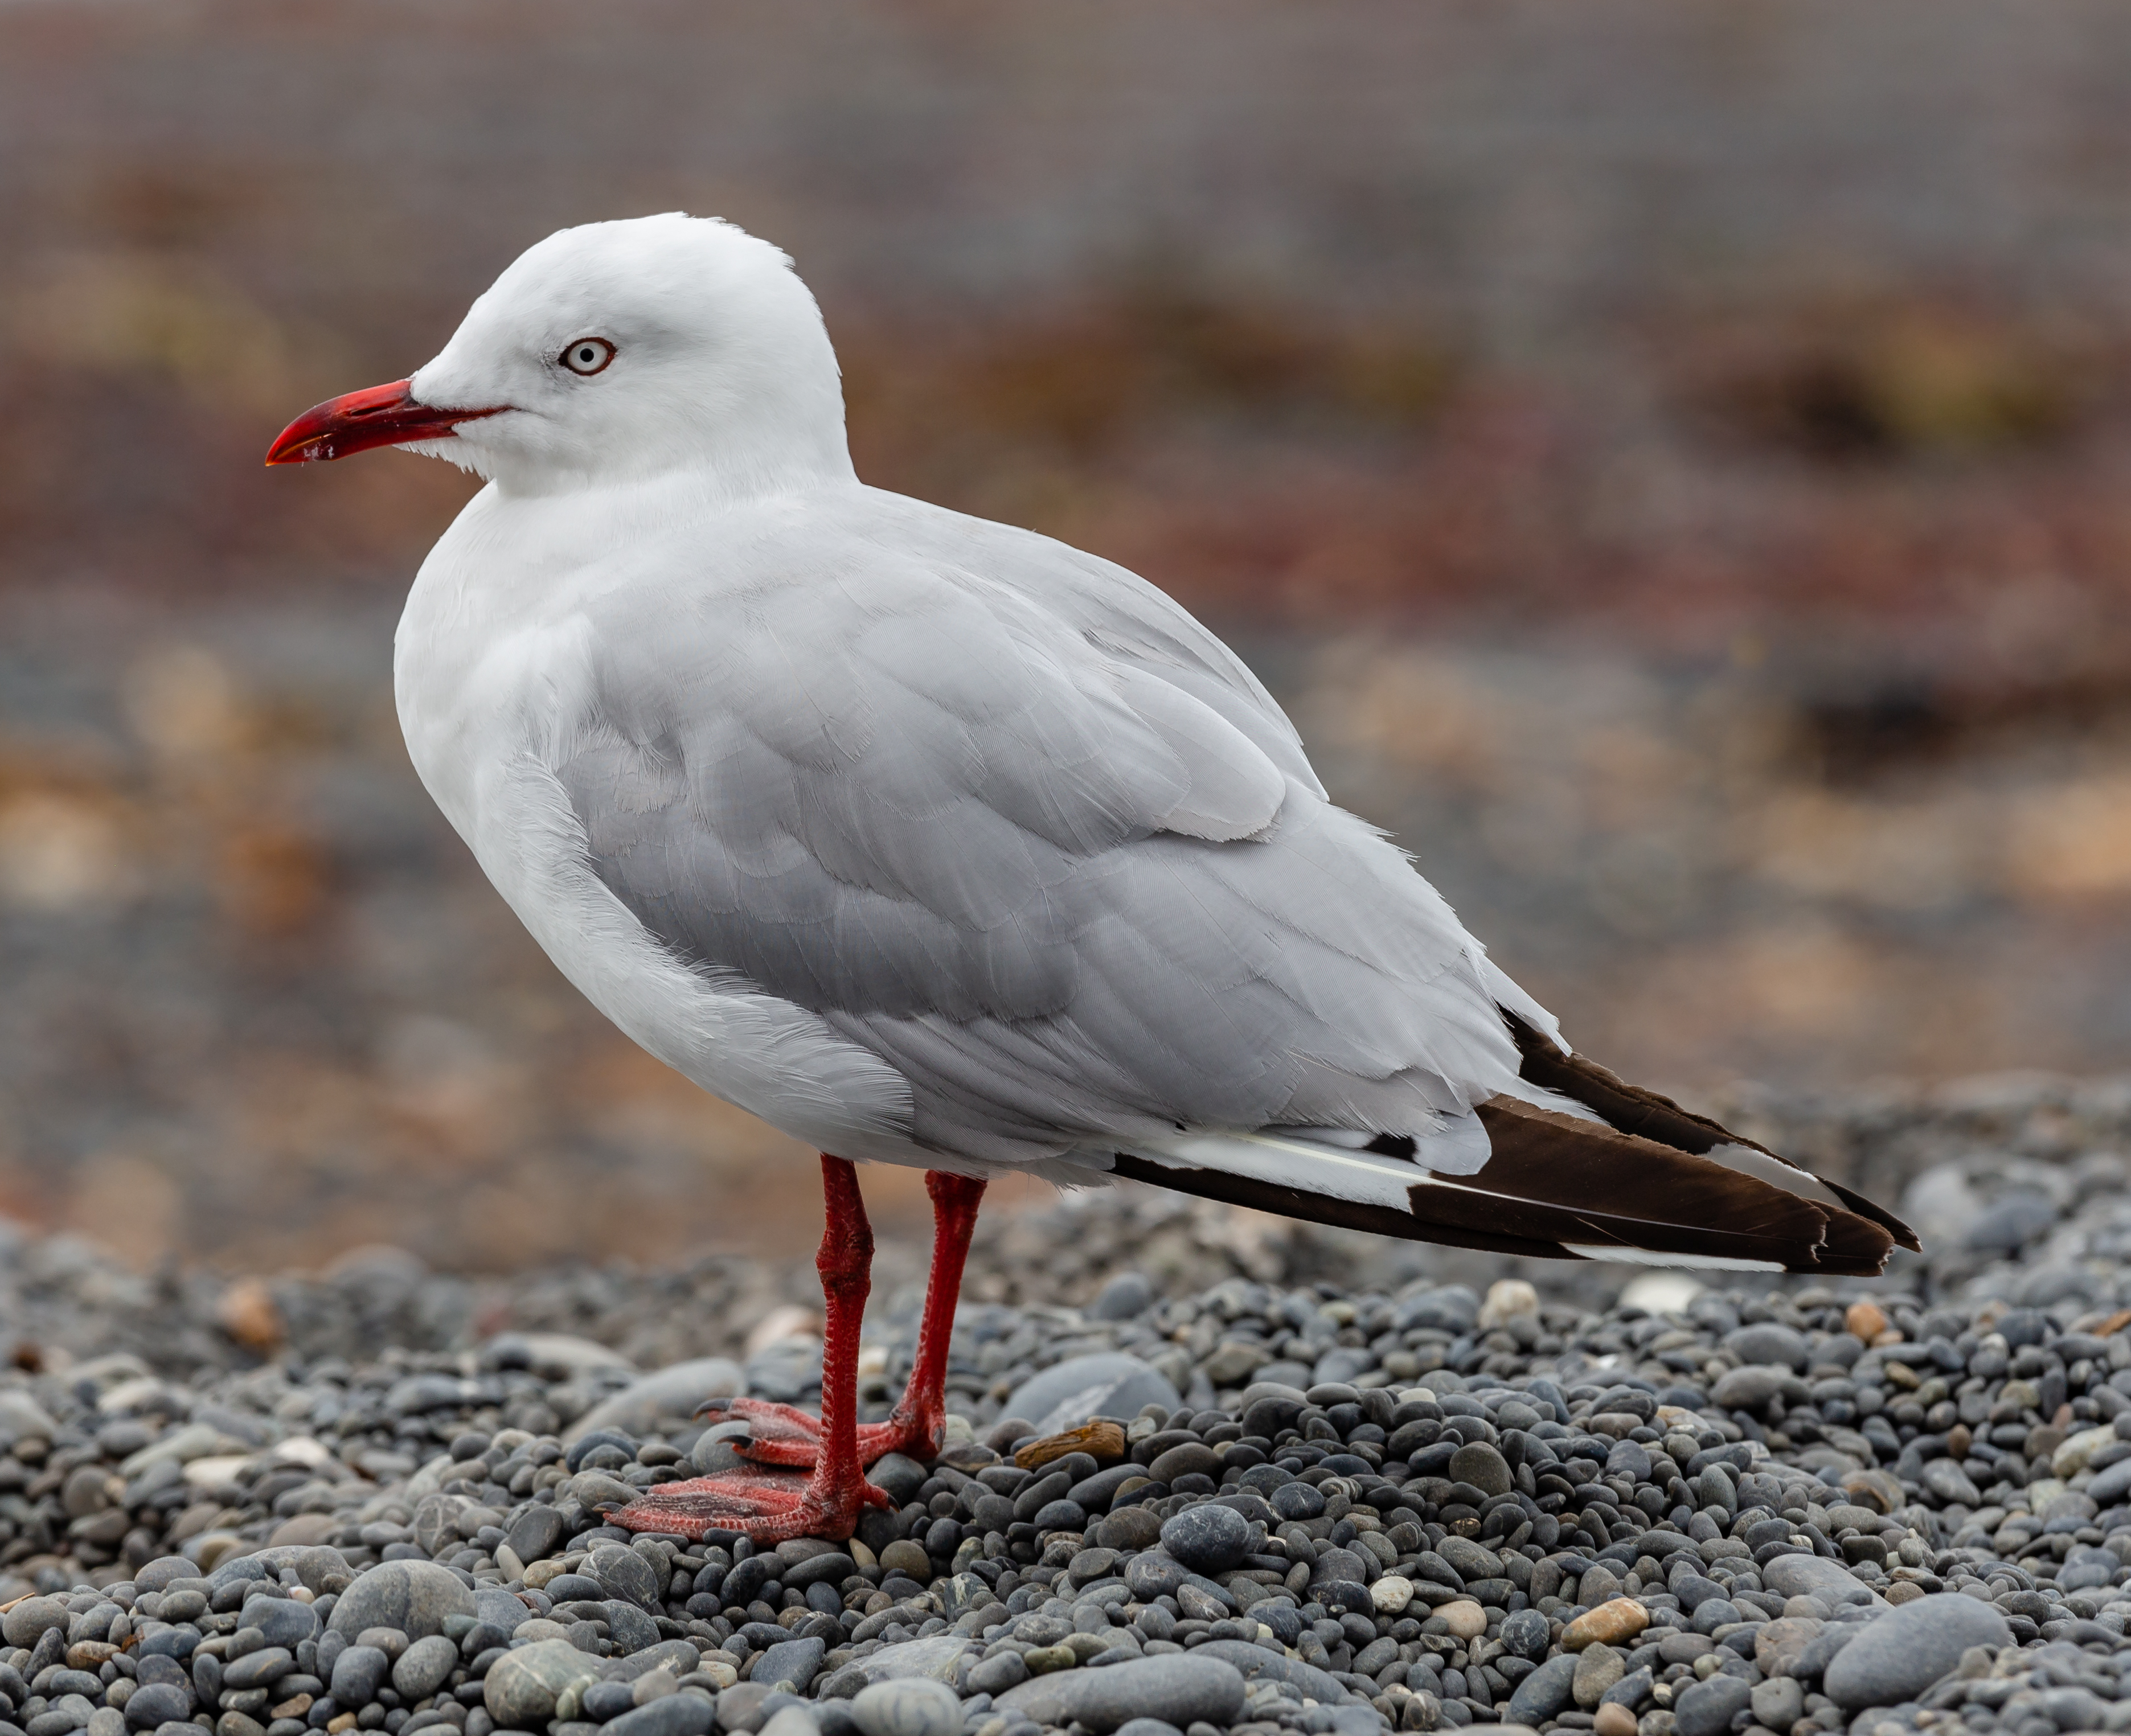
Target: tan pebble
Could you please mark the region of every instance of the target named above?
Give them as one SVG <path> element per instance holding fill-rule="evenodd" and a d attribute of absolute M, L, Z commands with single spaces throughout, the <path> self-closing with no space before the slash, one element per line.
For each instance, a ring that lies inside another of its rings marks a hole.
<path fill-rule="evenodd" d="M 1923 1597 L 1927 1595 L 1923 1587 L 1912 1581 L 1897 1581 L 1889 1586 L 1884 1595 L 1889 1604 L 1898 1604 Z"/>
<path fill-rule="evenodd" d="M 1477 1601 L 1468 1599 L 1456 1600 L 1437 1608 L 1435 1614 L 1444 1619 L 1452 1637 L 1464 1639 L 1477 1638 L 1486 1632 L 1487 1619 L 1484 1609 Z"/>
<path fill-rule="evenodd" d="M 264 1281 L 256 1277 L 237 1279 L 224 1290 L 217 1305 L 217 1322 L 232 1341 L 261 1355 L 271 1353 L 280 1345 L 285 1331 L 277 1305 Z"/>
<path fill-rule="evenodd" d="M 1022 1469 L 1032 1470 L 1074 1451 L 1087 1451 L 1100 1466 L 1123 1461 L 1127 1452 L 1126 1432 L 1120 1423 L 1106 1419 L 1090 1422 L 1079 1428 L 1032 1442 L 1017 1451 L 1013 1461 Z"/>
<path fill-rule="evenodd" d="M 1877 1336 L 1888 1328 L 1889 1322 L 1883 1309 L 1873 1301 L 1861 1299 L 1851 1304 L 1846 1312 L 1845 1326 L 1849 1332 L 1867 1345 L 1871 1344 Z"/>
<path fill-rule="evenodd" d="M 329 1736 L 344 1736 L 344 1733 L 355 1729 L 358 1715 L 353 1712 L 344 1712 L 338 1714 L 329 1721 L 326 1727 Z"/>
<path fill-rule="evenodd" d="M 1635 1714 L 1625 1705 L 1616 1702 L 1599 1705 L 1594 1718 L 1594 1736 L 1636 1736 L 1638 1721 Z"/>
<path fill-rule="evenodd" d="M 1482 1331 L 1493 1329 L 1513 1318 L 1536 1314 L 1539 1310 L 1539 1298 L 1534 1285 L 1523 1279 L 1506 1279 L 1496 1281 L 1490 1288 L 1478 1316 L 1478 1324 Z"/>
<path fill-rule="evenodd" d="M 1631 1598 L 1617 1597 L 1602 1604 L 1571 1623 L 1563 1633 L 1561 1643 L 1565 1650 L 1578 1652 L 1593 1643 L 1619 1644 L 1640 1634 L 1649 1624 L 1649 1615 L 1640 1603 Z"/>

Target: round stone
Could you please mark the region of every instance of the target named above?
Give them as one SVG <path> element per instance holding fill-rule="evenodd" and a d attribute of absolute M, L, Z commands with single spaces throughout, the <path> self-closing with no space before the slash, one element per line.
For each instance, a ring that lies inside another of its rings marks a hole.
<path fill-rule="evenodd" d="M 1194 1441 L 1178 1444 L 1160 1455 L 1148 1468 L 1148 1475 L 1156 1481 L 1174 1485 L 1178 1479 L 1187 1475 L 1204 1475 L 1218 1481 L 1224 1468 L 1219 1455 L 1202 1442 Z"/>
<path fill-rule="evenodd" d="M 333 1630 L 354 1638 L 367 1628 L 382 1627 L 397 1628 L 414 1638 L 441 1633 L 447 1619 L 453 1615 L 476 1616 L 475 1592 L 440 1563 L 417 1561 L 392 1561 L 369 1569 L 354 1579 L 336 1603 L 328 1624 Z"/>
<path fill-rule="evenodd" d="M 1803 1686 L 1790 1676 L 1774 1676 L 1754 1686 L 1751 1693 L 1751 1709 L 1755 1723 L 1774 1731 L 1788 1732 L 1802 1715 L 1804 1709 Z"/>
<path fill-rule="evenodd" d="M 1193 1571 L 1211 1577 L 1234 1570 L 1249 1552 L 1252 1537 L 1252 1525 L 1236 1509 L 1209 1500 L 1185 1509 L 1163 1523 L 1159 1536 L 1162 1545 L 1172 1557 Z"/>
<path fill-rule="evenodd" d="M 1855 1577 L 1842 1564 L 1816 1556 L 1801 1554 L 1777 1556 L 1761 1569 L 1762 1581 L 1768 1590 L 1785 1598 L 1803 1595 L 1823 1595 L 1833 1602 L 1855 1600 L 1862 1591 L 1874 1605 L 1884 1605 L 1884 1600 Z"/>
<path fill-rule="evenodd" d="M 864 1736 L 959 1736 L 962 1722 L 960 1704 L 953 1689 L 941 1682 L 922 1679 L 904 1679 L 877 1683 L 864 1689 L 850 1702 L 850 1715 Z"/>
<path fill-rule="evenodd" d="M 611 1545 L 595 1548 L 587 1570 L 605 1589 L 609 1596 L 627 1601 L 654 1614 L 663 1613 L 661 1586 L 649 1564 L 633 1549 Z"/>
<path fill-rule="evenodd" d="M 414 1641 L 392 1666 L 391 1677 L 395 1691 L 409 1704 L 434 1694 L 448 1680 L 460 1660 L 456 1643 L 440 1635 L 431 1635 Z"/>
<path fill-rule="evenodd" d="M 165 1724 L 189 1720 L 193 1712 L 193 1696 L 187 1689 L 175 1683 L 157 1682 L 138 1686 L 127 1700 L 123 1711 L 128 1725 L 135 1730 L 152 1730 Z"/>
<path fill-rule="evenodd" d="M 1088 1311 L 1094 1319 L 1110 1321 L 1133 1318 L 1146 1312 L 1155 1303 L 1156 1293 L 1152 1281 L 1142 1272 L 1129 1270 L 1113 1275 L 1105 1284 Z"/>
<path fill-rule="evenodd" d="M 557 1699 L 569 1688 L 581 1689 L 601 1678 L 597 1662 L 567 1639 L 543 1640 L 507 1652 L 491 1665 L 484 1680 L 483 1703 L 499 1728 L 528 1731 L 544 1726 L 553 1717 Z"/>
<path fill-rule="evenodd" d="M 1046 1725 L 1063 1726 L 1078 1721 L 1097 1736 L 1106 1736 L 1132 1719 L 1155 1718 L 1183 1729 L 1200 1721 L 1226 1728 L 1243 1708 L 1245 1679 L 1234 1665 L 1223 1659 L 1188 1653 L 1142 1657 L 1107 1667 L 1057 1671 L 1010 1691 L 995 1703 L 998 1711 Z"/>
<path fill-rule="evenodd" d="M 1594 1642 L 1579 1654 L 1572 1683 L 1573 1701 L 1579 1709 L 1587 1711 L 1595 1710 L 1607 1691 L 1621 1680 L 1626 1672 L 1622 1655 L 1609 1645 Z"/>
<path fill-rule="evenodd" d="M 1487 1624 L 1487 1618 L 1483 1606 L 1473 1600 L 1460 1599 L 1436 1608 L 1435 1615 L 1444 1621 L 1450 1634 L 1454 1638 L 1463 1639 L 1475 1638 L 1484 1633 Z"/>
<path fill-rule="evenodd" d="M 1877 1303 L 1861 1299 L 1851 1304 L 1846 1312 L 1845 1322 L 1846 1330 L 1867 1345 L 1889 1326 L 1888 1317 Z"/>
<path fill-rule="evenodd" d="M 1674 1702 L 1674 1726 L 1678 1736 L 1726 1736 L 1737 1715 L 1749 1708 L 1751 1694 L 1750 1685 L 1736 1677 L 1719 1673 L 1684 1689 Z"/>
<path fill-rule="evenodd" d="M 1600 1705 L 1594 1716 L 1594 1736 L 1635 1736 L 1640 1726 L 1636 1714 L 1626 1705 L 1616 1702 Z"/>
<path fill-rule="evenodd" d="M 992 1658 L 982 1661 L 973 1667 L 966 1682 L 971 1695 L 983 1694 L 999 1695 L 1027 1680 L 1029 1671 L 1020 1654 L 1009 1649 Z"/>
<path fill-rule="evenodd" d="M 1593 1643 L 1618 1646 L 1640 1633 L 1649 1624 L 1649 1613 L 1640 1601 L 1631 1598 L 1621 1597 L 1610 1600 L 1578 1619 L 1565 1628 L 1560 1643 L 1566 1652 L 1578 1652 Z"/>
<path fill-rule="evenodd" d="M 56 1628 L 64 1633 L 70 1623 L 66 1599 L 57 1595 L 32 1596 L 13 1604 L 0 1619 L 0 1633 L 10 1646 L 34 1649 L 46 1630 Z"/>
<path fill-rule="evenodd" d="M 1932 1685 L 1958 1666 L 1961 1652 L 1971 1646 L 2003 1647 L 2012 1643 L 2012 1632 L 2004 1616 L 1991 1604 L 1960 1594 L 1939 1594 L 1905 1603 L 1867 1624 L 1827 1666 L 1823 1691 L 1839 1705 L 1853 1710 L 1870 1705 L 1889 1705 L 1918 1698 Z"/>
<path fill-rule="evenodd" d="M 1550 1641 L 1550 1625 L 1545 1615 L 1537 1609 L 1528 1609 L 1511 1614 L 1503 1623 L 1499 1637 L 1511 1655 L 1535 1662 L 1544 1656 Z"/>
<path fill-rule="evenodd" d="M 1458 1449 L 1449 1459 L 1447 1474 L 1453 1482 L 1468 1483 L 1490 1497 L 1509 1493 L 1514 1486 L 1514 1477 L 1508 1463 L 1498 1449 L 1483 1442 L 1473 1442 Z"/>
<path fill-rule="evenodd" d="M 1372 1582 L 1369 1588 L 1372 1604 L 1379 1614 L 1396 1617 L 1403 1613 L 1411 1602 L 1415 1594 L 1415 1586 L 1410 1580 L 1395 1573 L 1386 1573 Z"/>
<path fill-rule="evenodd" d="M 1529 1672 L 1513 1691 L 1508 1710 L 1511 1722 L 1535 1727 L 1554 1718 L 1570 1704 L 1577 1658 L 1567 1653 L 1558 1653 Z"/>
<path fill-rule="evenodd" d="M 373 1700 L 391 1671 L 391 1661 L 384 1651 L 375 1647 L 356 1645 L 343 1649 L 331 1667 L 330 1691 L 336 1702 L 344 1709 L 357 1710 Z"/>
<path fill-rule="evenodd" d="M 1811 1348 L 1803 1335 L 1793 1329 L 1774 1322 L 1746 1326 L 1725 1336 L 1723 1346 L 1735 1355 L 1741 1364 L 1779 1365 L 1803 1375 L 1809 1364 Z"/>

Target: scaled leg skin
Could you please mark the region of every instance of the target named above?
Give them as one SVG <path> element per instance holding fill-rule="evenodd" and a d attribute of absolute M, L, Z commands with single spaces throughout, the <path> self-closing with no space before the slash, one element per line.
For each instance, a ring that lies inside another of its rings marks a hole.
<path fill-rule="evenodd" d="M 737 1471 L 656 1485 L 613 1518 L 625 1528 L 697 1538 L 712 1530 L 740 1531 L 759 1544 L 801 1537 L 848 1538 L 864 1504 L 892 1505 L 888 1496 L 864 1480 L 858 1449 L 856 1380 L 860 1334 L 869 1287 L 873 1241 L 853 1165 L 824 1153 L 822 1160 L 826 1225 L 816 1261 L 825 1298 L 822 1402 L 813 1467 L 807 1475 L 768 1469 Z"/>
<path fill-rule="evenodd" d="M 889 1452 L 903 1452 L 928 1461 L 937 1452 L 945 1416 L 945 1376 L 955 1310 L 967 1254 L 986 1183 L 944 1171 L 931 1171 L 926 1178 L 935 1213 L 935 1242 L 913 1370 L 904 1395 L 886 1422 L 861 1426 L 856 1432 L 860 1462 L 869 1466 Z M 713 1399 L 704 1407 L 749 1423 L 750 1438 L 734 1445 L 746 1456 L 763 1464 L 807 1466 L 816 1463 L 823 1425 L 800 1410 L 765 1400 Z"/>

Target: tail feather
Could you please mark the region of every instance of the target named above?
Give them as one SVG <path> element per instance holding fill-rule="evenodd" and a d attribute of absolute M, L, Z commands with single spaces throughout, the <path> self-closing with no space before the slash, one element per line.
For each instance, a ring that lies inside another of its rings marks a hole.
<path fill-rule="evenodd" d="M 1877 1205 L 1563 1050 L 1511 1014 L 1510 1025 L 1525 1057 L 1523 1079 L 1602 1117 L 1595 1121 L 1500 1094 L 1475 1108 L 1490 1151 L 1476 1174 L 1432 1172 L 1404 1152 L 1411 1141 L 1358 1150 L 1272 1130 L 1251 1133 L 1190 1132 L 1146 1141 L 1113 1155 L 1114 1173 L 1295 1218 L 1435 1243 L 1531 1256 L 1616 1260 L 1700 1268 L 1876 1275 L 1895 1244 L 1917 1246 L 1907 1227 Z"/>
<path fill-rule="evenodd" d="M 1632 1085 L 1597 1063 L 1569 1053 L 1512 1011 L 1503 1015 L 1520 1055 L 1520 1077 L 1585 1106 L 1615 1127 L 1700 1156 L 1728 1146 L 1760 1154 L 1789 1174 L 1779 1179 L 1765 1169 L 1764 1174 L 1780 1187 L 1809 1189 L 1848 1212 L 1866 1218 L 1886 1231 L 1894 1244 L 1918 1252 L 1921 1246 L 1913 1230 L 1892 1212 L 1855 1190 L 1831 1181 L 1646 1088 Z"/>

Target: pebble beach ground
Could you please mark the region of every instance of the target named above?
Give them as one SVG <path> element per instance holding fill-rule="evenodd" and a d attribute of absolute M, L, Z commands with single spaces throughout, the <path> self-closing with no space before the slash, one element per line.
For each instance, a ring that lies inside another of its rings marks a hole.
<path fill-rule="evenodd" d="M 1923 1103 L 1819 1106 L 1789 1131 L 1902 1203 L 1928 1248 L 1875 1284 L 1726 1279 L 1502 1262 L 1337 1236 L 1125 1189 L 982 1226 L 951 1370 L 950 1436 L 936 1464 L 884 1460 L 873 1476 L 895 1499 L 846 1542 L 632 1537 L 607 1520 L 637 1490 L 727 1463 L 732 1449 L 688 1413 L 714 1391 L 810 1401 L 819 1374 L 802 1270 L 716 1260 L 678 1271 L 550 1271 L 476 1283 L 374 1249 L 314 1277 L 136 1276 L 79 1241 L 22 1236 L 0 1252 L 0 1317 L 13 1343 L 0 1410 L 0 1736 L 304 1736 L 309 1730 L 679 1736 L 768 1729 L 776 1736 L 1110 1736 L 1517 1727 L 1625 1736 L 2131 1730 L 2131 1092 L 2004 1081 Z M 864 1396 L 884 1411 L 904 1371 L 918 1265 L 890 1250 L 869 1319 Z"/>

